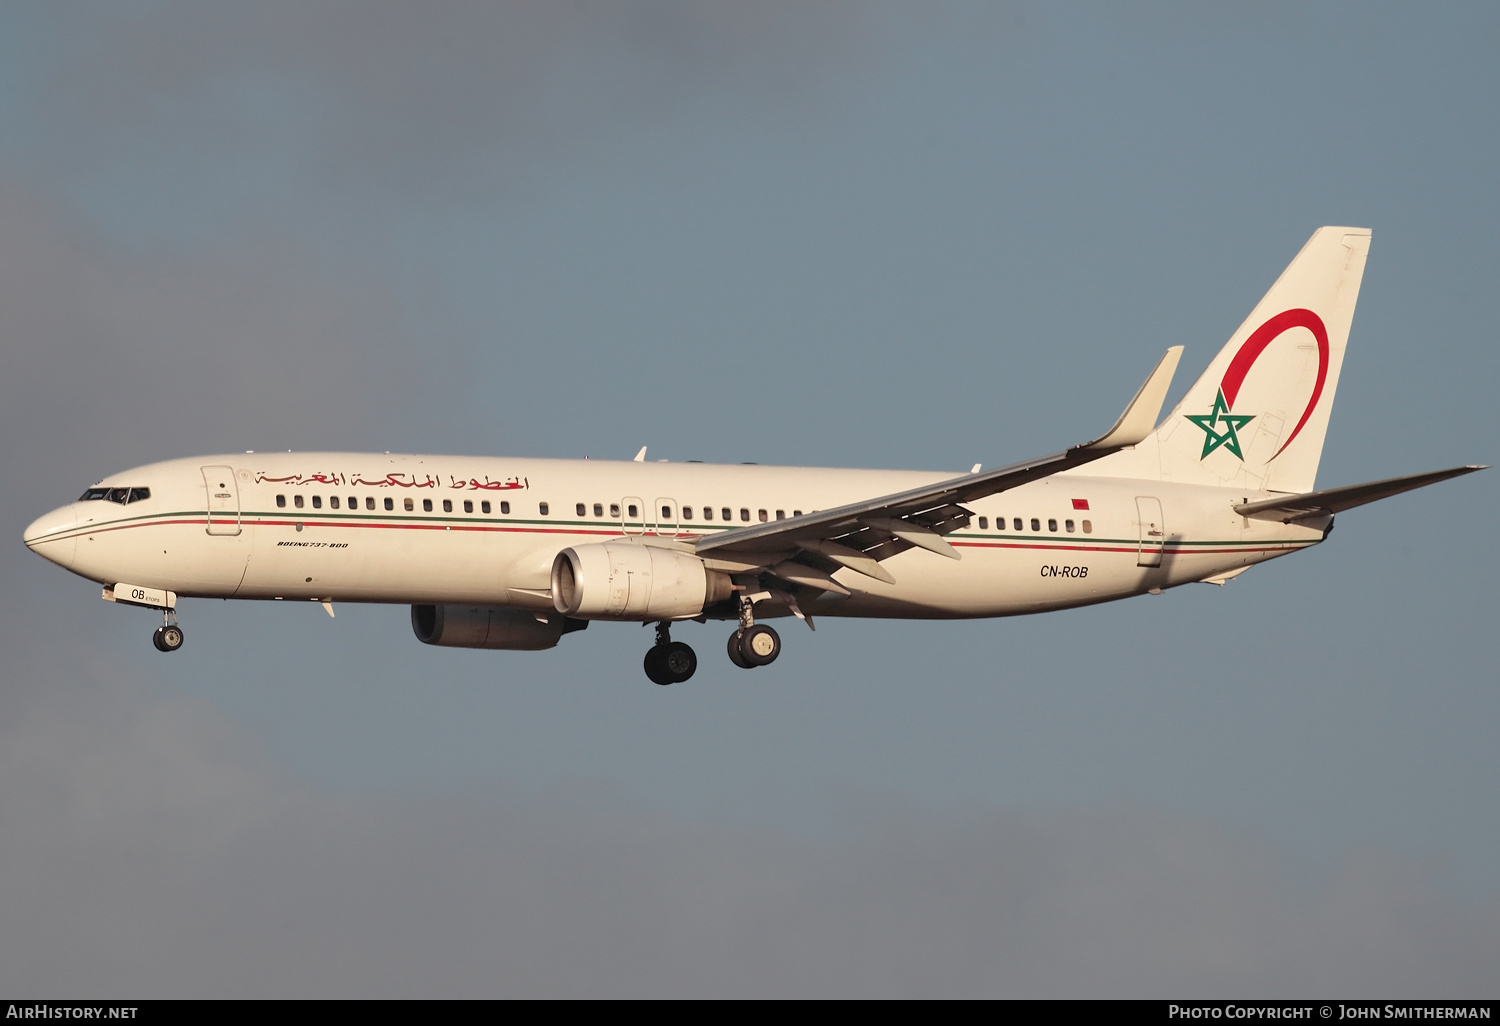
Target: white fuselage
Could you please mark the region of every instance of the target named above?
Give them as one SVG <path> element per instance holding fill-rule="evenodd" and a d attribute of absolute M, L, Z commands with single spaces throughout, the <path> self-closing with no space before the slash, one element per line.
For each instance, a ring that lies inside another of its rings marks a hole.
<path fill-rule="evenodd" d="M 949 473 L 760 466 L 336 453 L 254 454 L 175 459 L 112 475 L 99 485 L 149 489 L 149 497 L 125 504 L 101 499 L 71 503 L 37 520 L 25 534 L 29 547 L 73 572 L 109 587 L 121 582 L 201 597 L 495 606 L 551 611 L 550 576 L 555 555 L 568 546 L 618 539 L 688 548 L 697 537 L 911 488 L 951 477 Z M 915 548 L 885 560 L 893 585 L 844 568 L 833 575 L 851 594 L 826 593 L 811 611 L 824 615 L 945 618 L 1015 615 L 1101 602 L 1215 577 L 1321 541 L 1329 518 L 1290 524 L 1242 518 L 1232 507 L 1254 496 L 1239 490 L 1089 475 L 1083 467 L 964 504 L 974 514 L 969 526 L 946 537 L 963 557 L 955 561 Z"/>

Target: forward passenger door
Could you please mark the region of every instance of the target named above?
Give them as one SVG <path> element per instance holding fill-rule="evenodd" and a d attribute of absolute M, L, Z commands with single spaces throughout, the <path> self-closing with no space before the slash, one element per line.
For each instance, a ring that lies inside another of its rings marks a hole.
<path fill-rule="evenodd" d="M 226 466 L 207 466 L 202 468 L 207 497 L 207 535 L 236 536 L 241 533 L 239 500 L 237 485 L 233 468 Z"/>

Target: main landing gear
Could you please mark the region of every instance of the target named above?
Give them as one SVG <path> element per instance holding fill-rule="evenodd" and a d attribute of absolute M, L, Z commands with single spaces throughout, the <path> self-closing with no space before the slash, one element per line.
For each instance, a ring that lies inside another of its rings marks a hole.
<path fill-rule="evenodd" d="M 697 668 L 697 658 L 693 649 L 684 643 L 670 641 L 670 622 L 661 620 L 656 626 L 656 644 L 647 652 L 644 662 L 645 673 L 651 681 L 659 685 L 667 685 L 684 682 L 692 677 Z"/>
<path fill-rule="evenodd" d="M 740 606 L 740 626 L 728 639 L 727 654 L 734 665 L 747 669 L 767 665 L 775 661 L 781 651 L 781 641 L 776 631 L 768 625 L 753 623 L 753 601 L 742 596 Z M 685 682 L 693 676 L 697 667 L 697 658 L 692 648 L 682 642 L 673 642 L 670 637 L 670 621 L 656 623 L 656 643 L 646 654 L 644 661 L 645 673 L 650 680 L 659 685 Z"/>
<path fill-rule="evenodd" d="M 160 651 L 165 653 L 174 652 L 182 647 L 184 640 L 183 631 L 176 622 L 175 611 L 168 609 L 163 612 L 163 625 L 155 630 L 152 637 L 153 645 Z"/>
<path fill-rule="evenodd" d="M 740 627 L 729 637 L 727 648 L 729 658 L 737 666 L 748 669 L 770 664 L 778 657 L 781 647 L 779 636 L 775 630 L 766 624 L 756 625 L 753 620 L 753 602 L 742 595 L 740 607 Z"/>

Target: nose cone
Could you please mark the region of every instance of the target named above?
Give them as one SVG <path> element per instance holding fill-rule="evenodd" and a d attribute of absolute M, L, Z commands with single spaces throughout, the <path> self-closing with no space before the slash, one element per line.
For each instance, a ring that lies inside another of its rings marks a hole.
<path fill-rule="evenodd" d="M 33 551 L 53 562 L 68 568 L 74 561 L 77 539 L 73 530 L 77 523 L 76 507 L 70 505 L 50 512 L 39 518 L 29 525 L 23 536 L 26 545 Z"/>

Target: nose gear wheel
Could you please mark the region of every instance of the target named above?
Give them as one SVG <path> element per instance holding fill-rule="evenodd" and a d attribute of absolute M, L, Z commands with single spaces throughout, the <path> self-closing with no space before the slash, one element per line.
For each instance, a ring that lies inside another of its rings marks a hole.
<path fill-rule="evenodd" d="M 161 626 L 154 631 L 152 639 L 153 644 L 160 652 L 174 652 L 182 646 L 184 639 L 182 629 L 174 623 Z"/>
<path fill-rule="evenodd" d="M 158 650 L 165 653 L 174 652 L 181 648 L 184 641 L 184 633 L 176 621 L 175 609 L 163 609 L 163 624 L 153 632 L 152 643 Z"/>

